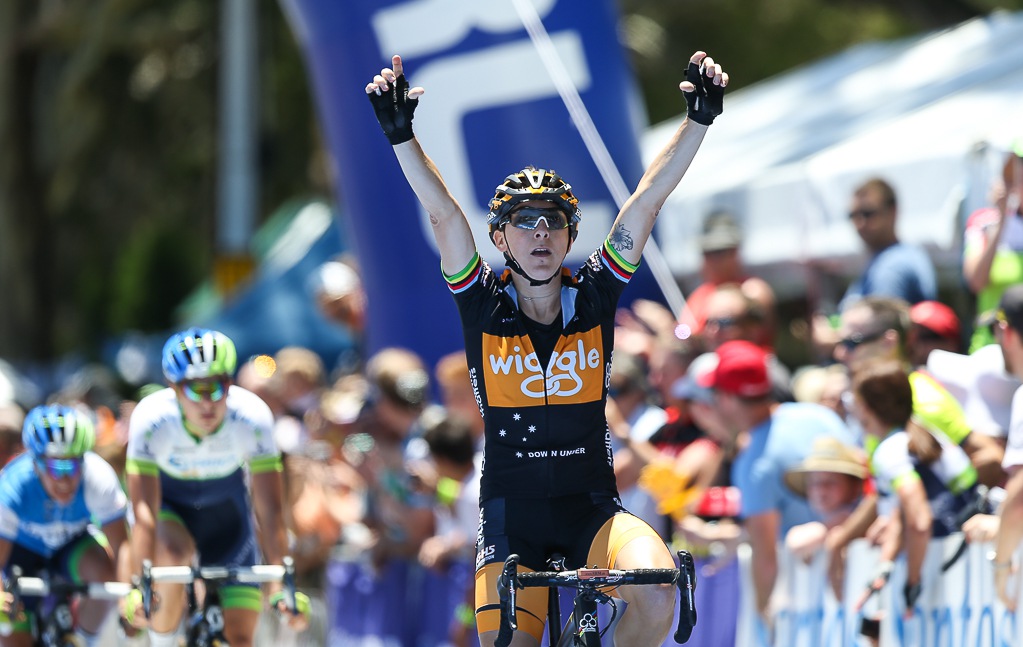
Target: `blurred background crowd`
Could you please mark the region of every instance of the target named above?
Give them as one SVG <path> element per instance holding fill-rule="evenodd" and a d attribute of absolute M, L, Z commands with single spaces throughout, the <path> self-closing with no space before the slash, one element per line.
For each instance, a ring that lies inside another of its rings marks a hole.
<path fill-rule="evenodd" d="M 247 356 L 235 383 L 262 396 L 276 415 L 275 438 L 285 458 L 289 532 L 305 588 L 318 595 L 321 622 L 309 641 L 356 628 L 325 626 L 360 609 L 362 620 L 383 614 L 379 583 L 358 573 L 389 577 L 420 603 L 444 586 L 437 635 L 459 646 L 474 641 L 469 605 L 478 515 L 477 485 L 483 449 L 482 422 L 462 351 L 427 358 L 406 347 L 368 348 L 367 313 L 373 298 L 350 239 L 351 214 L 296 196 L 356 193 L 332 167 L 314 113 L 298 50 L 278 2 L 255 2 L 260 33 L 257 156 L 261 188 L 254 211 L 273 214 L 240 246 L 225 240 L 215 219 L 217 144 L 218 15 L 212 3 L 36 2 L 19 0 L 0 7 L 0 144 L 0 463 L 18 453 L 24 411 L 43 402 L 73 403 L 96 417 L 98 452 L 122 473 L 128 420 L 134 404 L 157 386 L 159 348 L 171 328 L 199 323 L 226 329 Z M 998 490 L 1019 458 L 1006 451 L 1015 393 L 1023 373 L 1023 250 L 1023 140 L 1007 137 L 986 148 L 976 204 L 957 215 L 953 243 L 943 249 L 904 242 L 898 214 L 917 208 L 900 196 L 901 183 L 866 166 L 847 194 L 827 196 L 840 215 L 829 236 L 853 250 L 838 266 L 816 257 L 796 278 L 761 263 L 769 231 L 749 215 L 764 205 L 718 204 L 670 217 L 692 224 L 693 261 L 680 278 L 687 307 L 674 313 L 656 295 L 625 302 L 618 316 L 608 411 L 620 489 L 626 507 L 648 521 L 669 541 L 723 572 L 745 541 L 763 557 L 780 541 L 801 556 L 827 551 L 839 582 L 844 546 L 859 536 L 902 549 L 962 528 L 967 512 L 987 511 L 965 526 L 969 537 L 990 542 L 998 536 Z M 824 2 L 720 3 L 712 22 L 688 2 L 623 1 L 619 36 L 634 65 L 652 123 L 675 116 L 681 105 L 662 80 L 664 58 L 693 50 L 691 31 L 706 35 L 698 44 L 729 64 L 735 90 L 859 42 L 902 37 L 952 25 L 1019 2 Z M 759 610 L 769 617 L 772 573 L 757 574 Z M 907 463 L 924 485 L 909 494 L 893 486 Z M 930 513 L 908 519 L 894 512 L 923 500 Z M 415 312 L 402 322 L 413 333 L 429 312 Z M 773 472 L 747 476 L 765 455 Z M 898 527 L 873 524 L 877 517 L 902 520 Z M 999 127 L 1023 136 L 1023 121 Z M 411 279 L 441 285 L 440 274 Z"/>

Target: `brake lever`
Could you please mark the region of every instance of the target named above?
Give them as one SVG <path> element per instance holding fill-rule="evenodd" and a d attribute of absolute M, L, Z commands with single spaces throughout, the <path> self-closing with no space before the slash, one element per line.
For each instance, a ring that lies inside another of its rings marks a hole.
<path fill-rule="evenodd" d="M 148 560 L 143 560 L 142 569 L 142 573 L 140 581 L 140 587 L 142 595 L 143 612 L 146 619 L 150 619 L 152 610 L 153 590 L 152 561 Z"/>
<path fill-rule="evenodd" d="M 297 605 L 295 577 L 295 567 L 293 558 L 290 556 L 284 556 L 281 563 L 284 567 L 284 574 L 282 577 L 282 585 L 285 597 L 285 602 L 289 612 L 293 615 L 297 615 L 299 613 Z"/>
<path fill-rule="evenodd" d="M 503 569 L 498 581 L 498 589 L 500 604 L 500 611 L 501 617 L 498 636 L 495 641 L 495 647 L 507 647 L 511 641 L 513 632 L 517 630 L 516 603 L 516 581 L 519 558 L 518 554 L 511 554 L 505 561 Z"/>
<path fill-rule="evenodd" d="M 16 565 L 11 565 L 11 576 L 9 580 L 4 575 L 4 590 L 12 594 L 11 610 L 9 616 L 13 622 L 19 612 L 22 605 L 21 594 L 21 589 L 19 581 L 23 573 L 22 568 Z"/>
<path fill-rule="evenodd" d="M 676 643 L 682 644 L 688 641 L 697 622 L 697 612 L 695 600 L 695 591 L 697 580 L 694 560 L 691 554 L 684 550 L 679 550 L 677 554 L 679 559 L 679 577 L 676 582 L 680 595 L 679 617 L 674 639 Z"/>

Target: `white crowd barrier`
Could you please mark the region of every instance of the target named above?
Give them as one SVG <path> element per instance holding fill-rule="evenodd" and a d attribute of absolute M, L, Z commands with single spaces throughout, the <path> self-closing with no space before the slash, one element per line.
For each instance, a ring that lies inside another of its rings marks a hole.
<path fill-rule="evenodd" d="M 929 647 L 1023 647 L 1023 605 L 1018 605 L 1015 613 L 1009 611 L 998 599 L 994 589 L 994 570 L 987 557 L 992 547 L 988 544 L 972 544 L 955 564 L 942 574 L 941 566 L 960 546 L 962 536 L 957 534 L 946 538 L 932 540 L 923 569 L 923 590 L 912 615 L 906 615 L 903 594 L 905 579 L 905 559 L 897 561 L 887 586 L 869 601 L 861 614 L 854 607 L 878 568 L 878 551 L 863 540 L 853 541 L 848 550 L 843 599 L 838 601 L 827 583 L 823 553 L 808 565 L 779 547 L 779 575 L 774 597 L 773 627 L 765 626 L 754 611 L 749 546 L 740 547 L 740 598 L 736 644 L 745 647 L 858 647 L 872 644 L 859 633 L 863 613 L 881 618 L 880 647 L 910 646 Z M 1023 581 L 1018 573 L 1012 581 L 1017 600 L 1023 599 Z M 715 618 L 714 609 L 701 609 L 701 621 Z M 1017 551 L 1017 563 L 1023 551 Z"/>

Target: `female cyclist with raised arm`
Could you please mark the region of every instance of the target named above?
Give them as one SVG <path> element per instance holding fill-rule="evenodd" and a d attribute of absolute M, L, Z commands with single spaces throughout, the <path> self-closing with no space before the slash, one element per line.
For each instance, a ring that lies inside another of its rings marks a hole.
<path fill-rule="evenodd" d="M 610 435 L 604 413 L 613 344 L 614 316 L 620 294 L 636 269 L 660 208 L 686 172 L 715 116 L 721 113 L 727 74 L 701 51 L 693 54 L 681 86 L 690 114 L 642 177 L 636 191 L 625 203 L 604 242 L 574 275 L 562 266 L 579 228 L 582 215 L 571 186 L 551 169 L 529 167 L 508 176 L 496 190 L 487 214 L 491 241 L 504 256 L 509 270 L 499 276 L 480 258 L 466 216 L 412 132 L 412 118 L 423 88 L 409 88 L 399 55 L 364 88 L 409 183 L 428 213 L 441 256 L 441 266 L 460 313 L 471 374 L 485 422 L 485 461 L 481 485 L 481 518 L 477 548 L 476 619 L 482 645 L 493 646 L 500 621 L 496 581 L 506 556 L 517 552 L 524 567 L 546 571 L 545 559 L 554 552 L 566 555 L 568 567 L 673 568 L 672 556 L 655 531 L 621 507 L 613 472 Z M 623 587 L 619 595 L 630 604 L 615 633 L 615 644 L 633 647 L 660 645 L 671 628 L 674 599 L 673 587 Z M 546 611 L 546 590 L 529 588 L 518 595 L 519 625 L 512 646 L 539 645 Z"/>

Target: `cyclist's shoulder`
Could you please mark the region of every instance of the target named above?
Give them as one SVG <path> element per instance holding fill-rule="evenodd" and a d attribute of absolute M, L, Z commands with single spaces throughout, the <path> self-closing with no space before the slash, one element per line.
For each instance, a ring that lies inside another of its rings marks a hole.
<path fill-rule="evenodd" d="M 112 480 L 115 484 L 118 480 L 116 470 L 104 458 L 95 452 L 90 451 L 83 454 L 83 478 L 86 483 L 105 483 Z"/>
<path fill-rule="evenodd" d="M 155 392 L 147 396 L 138 402 L 132 411 L 130 419 L 130 430 L 143 429 L 174 421 L 180 422 L 181 416 L 180 410 L 174 390 L 169 387 Z"/>
<path fill-rule="evenodd" d="M 7 505 L 19 499 L 31 485 L 40 483 L 38 476 L 34 470 L 32 457 L 27 453 L 22 453 L 5 466 L 0 473 L 0 504 Z"/>
<path fill-rule="evenodd" d="M 256 394 L 237 385 L 232 385 L 228 391 L 227 406 L 227 421 L 239 425 L 243 428 L 255 428 L 262 429 L 272 428 L 274 421 L 274 417 L 269 405 Z"/>

